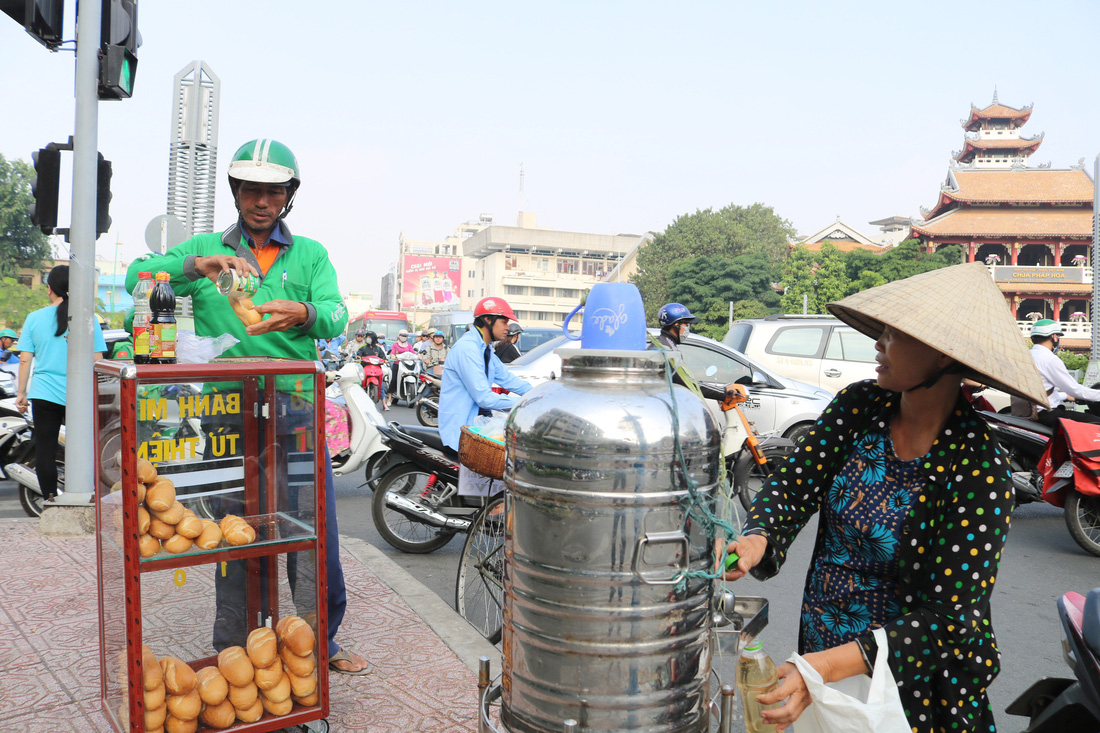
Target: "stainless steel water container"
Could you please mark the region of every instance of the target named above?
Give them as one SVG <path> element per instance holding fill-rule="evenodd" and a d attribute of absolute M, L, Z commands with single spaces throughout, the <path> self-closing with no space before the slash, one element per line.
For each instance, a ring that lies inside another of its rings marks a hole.
<path fill-rule="evenodd" d="M 502 695 L 502 721 L 510 732 L 560 732 L 565 719 L 578 720 L 578 731 L 696 732 L 708 730 L 711 581 L 694 578 L 678 584 L 684 570 L 706 570 L 713 560 L 702 523 L 685 514 L 691 499 L 678 475 L 681 471 L 698 483 L 698 496 L 712 502 L 719 478 L 720 430 L 700 398 L 666 380 L 663 352 L 563 350 L 562 377 L 530 391 L 513 411 L 507 426 L 506 511 Z M 684 460 L 676 452 L 677 435 Z"/>

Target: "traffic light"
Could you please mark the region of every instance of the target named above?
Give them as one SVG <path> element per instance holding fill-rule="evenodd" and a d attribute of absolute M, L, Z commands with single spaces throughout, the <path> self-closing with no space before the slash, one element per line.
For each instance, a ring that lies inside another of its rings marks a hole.
<path fill-rule="evenodd" d="M 137 3 L 133 0 L 102 0 L 101 40 L 99 56 L 100 64 L 98 98 L 102 100 L 116 100 L 131 98 L 136 75 L 137 61 L 136 51 L 141 42 L 137 24 Z"/>
<path fill-rule="evenodd" d="M 109 207 L 112 196 L 110 186 L 112 175 L 112 163 L 104 158 L 102 153 L 98 153 L 96 208 L 96 233 L 97 237 L 109 231 L 111 226 L 112 220 L 109 214 Z"/>
<path fill-rule="evenodd" d="M 11 17 L 24 27 L 27 32 L 51 51 L 55 51 L 62 42 L 62 28 L 64 0 L 0 0 L 0 11 Z"/>
<path fill-rule="evenodd" d="M 50 143 L 46 147 L 32 153 L 32 160 L 36 175 L 30 182 L 34 201 L 28 209 L 32 222 L 46 234 L 53 234 L 57 224 L 60 169 L 60 150 L 56 143 Z"/>

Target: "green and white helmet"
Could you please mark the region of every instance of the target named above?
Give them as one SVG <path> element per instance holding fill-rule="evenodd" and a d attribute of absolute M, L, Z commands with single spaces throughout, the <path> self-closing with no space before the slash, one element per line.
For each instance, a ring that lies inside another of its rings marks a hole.
<path fill-rule="evenodd" d="M 1049 319 L 1040 319 L 1033 323 L 1030 334 L 1033 337 L 1041 337 L 1046 338 L 1056 334 L 1064 335 L 1059 323 Z"/>
<path fill-rule="evenodd" d="M 231 188 L 236 196 L 237 185 L 243 181 L 287 186 L 289 190 L 288 199 L 281 216 L 286 216 L 291 210 L 295 193 L 300 183 L 300 171 L 296 157 L 286 145 L 271 139 L 257 139 L 245 143 L 234 153 L 229 166 L 228 174 Z"/>

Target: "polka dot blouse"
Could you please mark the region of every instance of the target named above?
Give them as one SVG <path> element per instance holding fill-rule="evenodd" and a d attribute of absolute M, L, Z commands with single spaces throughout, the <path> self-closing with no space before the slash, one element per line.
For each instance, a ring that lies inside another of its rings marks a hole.
<path fill-rule="evenodd" d="M 857 640 L 867 659 L 874 660 L 878 650 L 871 631 L 883 625 L 887 631 L 891 667 L 913 732 L 996 731 L 986 689 L 999 672 L 999 655 L 990 619 L 989 602 L 1014 503 L 1008 464 L 984 422 L 962 399 L 926 456 L 904 463 L 892 455 L 888 425 L 897 408 L 897 396 L 869 381 L 856 383 L 839 393 L 788 461 L 775 470 L 754 501 L 743 532 L 766 534 L 769 551 L 752 575 L 763 580 L 778 573 L 790 544 L 814 513 L 822 511 L 802 609 L 799 651 L 804 653 Z"/>

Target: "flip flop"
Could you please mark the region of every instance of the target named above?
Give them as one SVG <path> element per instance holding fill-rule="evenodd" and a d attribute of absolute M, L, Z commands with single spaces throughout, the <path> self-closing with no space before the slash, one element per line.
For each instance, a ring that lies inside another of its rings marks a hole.
<path fill-rule="evenodd" d="M 329 667 L 331 671 L 352 676 L 363 676 L 373 673 L 373 668 L 369 665 L 360 670 L 355 671 L 338 668 L 334 663 L 341 661 L 346 661 L 354 663 L 350 656 L 341 648 L 337 653 L 331 656 L 329 660 Z"/>

